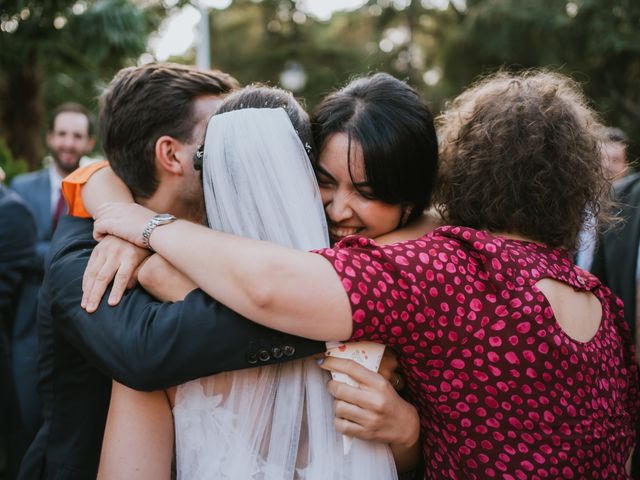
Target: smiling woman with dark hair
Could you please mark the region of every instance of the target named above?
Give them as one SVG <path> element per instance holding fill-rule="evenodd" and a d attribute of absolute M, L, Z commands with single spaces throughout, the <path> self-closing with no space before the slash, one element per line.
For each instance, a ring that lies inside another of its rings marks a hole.
<path fill-rule="evenodd" d="M 361 198 L 399 207 L 397 219 L 387 227 L 379 226 L 372 232 L 366 225 L 346 231 L 373 238 L 396 229 L 420 217 L 429 205 L 438 170 L 438 146 L 432 114 L 415 90 L 405 83 L 383 72 L 369 77 L 358 78 L 343 88 L 323 99 L 311 116 L 313 136 L 321 152 L 316 165 L 320 187 L 326 202 L 339 182 L 327 167 L 328 163 L 335 161 L 334 168 L 344 171 L 344 183 L 348 183 Z M 341 229 L 342 219 L 332 219 L 329 210 L 330 232 L 335 241 L 346 235 L 335 234 Z"/>
<path fill-rule="evenodd" d="M 587 206 L 591 212 L 606 212 L 608 190 L 600 158 L 601 127 L 576 83 L 558 74 L 534 72 L 519 74 L 500 74 L 487 78 L 461 95 L 444 115 L 443 186 L 439 196 L 446 219 L 463 224 L 440 227 L 422 238 L 381 246 L 362 236 L 351 236 L 330 249 L 307 253 L 260 241 L 240 238 L 180 220 L 155 230 L 149 244 L 208 293 L 254 321 L 289 333 L 325 340 L 371 340 L 393 346 L 406 376 L 410 397 L 420 413 L 426 478 L 591 478 L 595 477 L 628 478 L 627 463 L 634 446 L 634 427 L 639 405 L 638 372 L 621 303 L 597 278 L 573 265 L 571 252 Z M 94 233 L 98 236 L 109 233 L 142 245 L 141 233 L 154 213 L 136 204 L 111 204 L 99 210 Z M 462 205 L 450 191 L 467 197 Z M 322 366 L 333 369 L 331 357 Z M 187 238 L 191 248 L 182 248 Z"/>

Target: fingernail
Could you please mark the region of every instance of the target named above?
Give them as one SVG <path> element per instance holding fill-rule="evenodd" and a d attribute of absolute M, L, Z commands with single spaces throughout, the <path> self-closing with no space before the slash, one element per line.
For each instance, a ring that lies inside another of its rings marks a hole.
<path fill-rule="evenodd" d="M 90 311 L 94 311 L 96 307 L 95 303 L 89 303 L 87 306 L 87 310 Z"/>
<path fill-rule="evenodd" d="M 321 365 L 323 364 L 325 359 L 323 358 L 320 358 L 316 359 L 316 361 L 317 365 Z"/>

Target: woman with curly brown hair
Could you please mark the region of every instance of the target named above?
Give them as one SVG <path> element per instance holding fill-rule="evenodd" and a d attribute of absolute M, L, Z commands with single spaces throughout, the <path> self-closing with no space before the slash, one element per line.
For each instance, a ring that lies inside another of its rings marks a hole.
<path fill-rule="evenodd" d="M 535 72 L 516 75 L 501 73 L 485 79 L 459 96 L 442 117 L 442 181 L 437 195 L 446 225 L 419 239 L 386 246 L 352 235 L 332 248 L 306 254 L 264 242 L 235 237 L 183 221 L 157 228 L 149 240 L 151 246 L 211 295 L 255 321 L 284 331 L 321 340 L 370 339 L 395 348 L 421 419 L 426 478 L 623 478 L 634 441 L 634 425 L 639 405 L 638 374 L 620 302 L 595 277 L 574 266 L 571 254 L 586 211 L 606 218 L 608 186 L 603 174 L 600 155 L 601 127 L 577 85 L 568 78 L 553 73 Z M 110 205 L 100 210 L 95 226 L 97 236 L 108 232 L 142 245 L 141 233 L 154 213 L 137 205 Z M 327 358 L 322 367 L 331 370 L 333 359 Z M 191 248 L 182 248 L 187 237 Z"/>

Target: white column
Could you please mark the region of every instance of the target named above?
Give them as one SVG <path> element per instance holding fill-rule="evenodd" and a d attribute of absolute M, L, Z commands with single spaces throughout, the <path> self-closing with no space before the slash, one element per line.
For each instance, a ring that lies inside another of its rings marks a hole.
<path fill-rule="evenodd" d="M 198 27 L 196 42 L 196 65 L 202 69 L 211 69 L 210 48 L 209 41 L 210 37 L 209 32 L 209 27 L 208 8 L 205 6 L 203 1 L 198 1 L 198 9 L 201 15 Z"/>

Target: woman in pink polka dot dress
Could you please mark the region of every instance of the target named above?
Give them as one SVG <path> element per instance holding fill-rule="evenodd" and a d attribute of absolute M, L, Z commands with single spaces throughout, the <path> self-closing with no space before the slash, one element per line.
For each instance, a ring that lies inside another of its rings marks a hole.
<path fill-rule="evenodd" d="M 382 246 L 361 236 L 349 236 L 333 248 L 313 253 L 302 253 L 263 242 L 241 239 L 181 221 L 156 229 L 150 241 L 154 248 L 217 299 L 260 323 L 295 334 L 323 340 L 372 340 L 388 344 L 398 353 L 412 400 L 420 414 L 426 479 L 463 479 L 628 478 L 628 460 L 634 446 L 634 427 L 640 401 L 637 369 L 621 302 L 593 276 L 573 265 L 571 254 L 586 211 L 598 212 L 602 224 L 606 220 L 608 187 L 601 166 L 600 126 L 575 83 L 555 73 L 534 72 L 520 75 L 499 74 L 485 80 L 463 93 L 442 116 L 442 177 L 437 196 L 443 218 L 448 224 L 417 240 Z M 136 242 L 151 213 L 137 206 L 109 206 L 99 213 L 95 228 Z M 331 369 L 333 358 L 325 359 L 323 368 Z M 179 248 L 188 237 L 192 248 Z M 193 252 L 212 251 L 207 257 Z"/>

